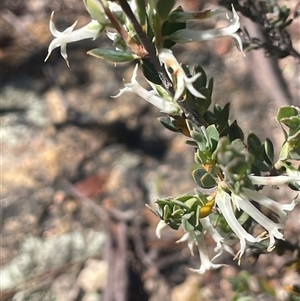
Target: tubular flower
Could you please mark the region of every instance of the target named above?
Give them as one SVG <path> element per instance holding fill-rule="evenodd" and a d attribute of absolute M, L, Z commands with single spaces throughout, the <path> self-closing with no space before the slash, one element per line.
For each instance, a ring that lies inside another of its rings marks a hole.
<path fill-rule="evenodd" d="M 220 256 L 223 252 L 225 250 L 229 253 L 233 255 L 234 255 L 232 248 L 226 244 L 225 243 L 224 239 L 218 231 L 213 226 L 210 221 L 209 217 L 205 217 L 200 219 L 200 222 L 207 233 L 208 234 L 212 237 L 216 244 L 216 246 L 214 250 L 217 254 L 213 257 L 212 261 L 216 258 Z"/>
<path fill-rule="evenodd" d="M 46 62 L 52 52 L 55 48 L 60 47 L 62 56 L 65 60 L 69 68 L 69 63 L 67 55 L 67 50 L 66 48 L 68 43 L 79 41 L 85 39 L 90 39 L 88 38 L 96 39 L 101 33 L 104 28 L 98 21 L 93 20 L 85 26 L 77 30 L 73 31 L 77 23 L 77 21 L 71 26 L 66 29 L 62 32 L 57 30 L 53 21 L 54 17 L 54 12 L 52 12 L 49 25 L 50 30 L 52 34 L 55 38 L 50 44 L 48 48 L 48 54 L 45 60 Z"/>
<path fill-rule="evenodd" d="M 209 217 L 200 218 L 200 222 L 203 227 L 203 231 L 189 231 L 184 234 L 181 239 L 177 241 L 177 243 L 181 242 L 188 241 L 188 246 L 190 251 L 193 256 L 194 254 L 194 246 L 198 249 L 199 254 L 201 263 L 200 269 L 190 269 L 193 271 L 202 274 L 206 271 L 210 269 L 218 269 L 225 264 L 216 264 L 212 262 L 222 254 L 224 250 L 228 252 L 233 255 L 233 251 L 230 246 L 226 244 L 224 239 L 221 235 L 213 226 L 210 221 Z M 205 235 L 208 235 L 212 237 L 216 244 L 216 246 L 214 250 L 217 254 L 211 259 L 209 257 L 207 248 L 205 242 Z M 156 228 L 161 228 L 160 222 Z"/>
<path fill-rule="evenodd" d="M 299 175 L 298 176 L 295 174 L 288 176 L 265 176 L 267 177 L 254 176 L 250 175 L 248 176 L 252 183 L 252 184 L 257 185 L 274 185 L 274 186 L 278 185 L 282 185 L 288 183 L 300 181 L 300 174 L 298 171 Z"/>
<path fill-rule="evenodd" d="M 195 41 L 203 41 L 210 40 L 215 38 L 224 37 L 228 36 L 234 38 L 237 42 L 240 50 L 242 51 L 243 47 L 241 39 L 236 33 L 240 27 L 239 17 L 232 5 L 232 10 L 233 16 L 230 20 L 228 16 L 227 17 L 229 20 L 229 25 L 225 27 L 217 29 L 212 29 L 203 31 L 199 30 L 195 30 L 185 29 L 179 30 L 171 34 L 168 38 L 178 43 L 184 44 Z"/>
<path fill-rule="evenodd" d="M 235 255 L 239 257 L 239 261 L 240 263 L 240 259 L 245 251 L 246 247 L 246 242 L 255 243 L 261 241 L 260 237 L 259 239 L 254 237 L 245 230 L 240 224 L 236 218 L 233 210 L 231 200 L 231 196 L 226 192 L 222 189 L 221 185 L 219 185 L 216 197 L 216 203 L 218 206 L 228 224 L 232 230 L 237 236 L 240 242 L 240 249 L 237 255 Z"/>
<path fill-rule="evenodd" d="M 158 108 L 163 112 L 167 113 L 168 114 L 176 114 L 180 112 L 180 108 L 176 104 L 171 101 L 169 101 L 157 95 L 155 91 L 149 91 L 144 88 L 138 83 L 136 79 L 138 67 L 138 63 L 135 67 L 131 80 L 131 82 L 125 84 L 125 88 L 121 89 L 119 93 L 117 95 L 113 96 L 114 98 L 118 97 L 127 92 L 131 92 L 135 93 L 150 103 Z"/>
<path fill-rule="evenodd" d="M 174 101 L 178 100 L 183 93 L 185 88 L 186 88 L 195 96 L 199 98 L 206 98 L 202 94 L 195 89 L 192 83 L 202 74 L 200 73 L 196 74 L 193 76 L 189 78 L 185 73 L 183 69 L 180 65 L 178 61 L 176 59 L 171 50 L 163 48 L 159 52 L 159 59 L 162 64 L 164 64 L 170 78 L 175 77 L 176 83 L 176 91 L 174 97 Z M 169 69 L 172 69 L 172 75 L 169 71 Z"/>
<path fill-rule="evenodd" d="M 200 274 L 202 274 L 208 270 L 213 269 L 217 269 L 225 265 L 223 264 L 215 264 L 211 261 L 209 257 L 207 248 L 205 243 L 204 234 L 205 233 L 195 234 L 195 238 L 199 253 L 201 264 L 200 268 L 198 269 L 191 269 L 191 270 Z"/>
<path fill-rule="evenodd" d="M 292 210 L 295 204 L 294 201 L 289 205 L 283 205 L 279 204 L 257 192 L 246 189 L 244 189 L 244 193 L 237 195 L 233 193 L 231 196 L 235 204 L 241 209 L 248 214 L 258 223 L 267 230 L 270 242 L 267 250 L 272 251 L 274 247 L 275 243 L 275 238 L 280 239 L 284 239 L 282 233 L 278 230 L 284 228 L 285 224 L 285 220 L 287 216 L 283 210 Z M 275 212 L 279 215 L 279 223 L 274 222 L 267 217 L 252 204 L 251 204 L 250 200 L 257 201 L 262 205 L 269 208 Z"/>

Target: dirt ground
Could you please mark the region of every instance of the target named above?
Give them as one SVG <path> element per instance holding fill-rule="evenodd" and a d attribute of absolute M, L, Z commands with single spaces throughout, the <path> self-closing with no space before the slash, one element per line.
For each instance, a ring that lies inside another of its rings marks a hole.
<path fill-rule="evenodd" d="M 95 41 L 87 40 L 67 46 L 71 68 L 67 67 L 58 50 L 54 51 L 48 61 L 44 62 L 51 37 L 48 26 L 51 12 L 55 10 L 55 22 L 59 29 L 64 29 L 78 19 L 78 28 L 90 21 L 82 2 L 78 0 L 28 0 L 2 1 L 0 16 L 1 28 L 0 45 L 1 67 L 1 153 L 2 157 L 1 182 L 1 300 L 108 301 L 165 301 L 231 300 L 234 296 L 231 279 L 245 279 L 245 269 L 249 272 L 250 288 L 246 300 L 286 300 L 289 287 L 300 279 L 294 271 L 283 267 L 296 256 L 290 252 L 280 256 L 274 253 L 260 256 L 256 263 L 245 257 L 240 267 L 230 257 L 221 259 L 228 263 L 227 267 L 201 275 L 192 273 L 188 268 L 200 265 L 197 256 L 191 256 L 186 245 L 174 243 L 182 234 L 166 229 L 161 240 L 155 237 L 155 229 L 158 219 L 145 207 L 146 203 L 152 205 L 158 197 L 192 192 L 196 186 L 190 174 L 193 166 L 193 148 L 186 145 L 184 137 L 167 131 L 157 120 L 161 113 L 133 94 L 113 99 L 123 85 L 123 79 L 130 79 L 134 64 L 113 65 L 86 55 L 87 50 L 97 47 L 110 47 L 109 41 L 101 37 Z M 284 139 L 274 117 L 282 101 L 299 105 L 299 62 L 290 57 L 280 61 L 279 65 L 291 96 L 288 100 L 279 100 L 272 90 L 263 88 L 270 79 L 265 74 L 263 80 L 258 76 L 264 70 L 264 65 L 252 69 L 255 56 L 251 53 L 244 58 L 229 39 L 219 40 L 174 49 L 183 63 L 199 63 L 215 81 L 214 102 L 220 104 L 231 103 L 232 119 L 236 118 L 246 134 L 252 130 L 264 140 L 267 136 L 274 140 L 278 148 Z M 290 215 L 285 232 L 286 240 L 299 245 L 299 205 Z M 299 20 L 295 20 L 292 30 L 295 48 L 300 49 Z M 277 295 L 273 297 L 261 293 L 261 283 L 272 286 Z M 279 202 L 288 202 L 295 197 L 295 193 L 283 191 Z M 297 1 L 282 1 L 294 9 Z"/>

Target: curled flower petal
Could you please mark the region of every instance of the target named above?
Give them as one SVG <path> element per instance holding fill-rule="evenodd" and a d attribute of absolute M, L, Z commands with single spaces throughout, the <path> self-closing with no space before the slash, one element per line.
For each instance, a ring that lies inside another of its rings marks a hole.
<path fill-rule="evenodd" d="M 156 227 L 156 236 L 159 238 L 161 238 L 161 233 L 163 228 L 164 229 L 166 226 L 167 228 L 167 225 L 164 220 L 160 220 Z"/>
<path fill-rule="evenodd" d="M 179 109 L 178 105 L 159 96 L 153 91 L 149 91 L 144 88 L 137 82 L 136 78 L 138 67 L 138 63 L 135 67 L 132 78 L 131 77 L 131 82 L 125 84 L 125 88 L 121 89 L 119 93 L 117 95 L 113 96 L 114 98 L 118 97 L 127 92 L 133 92 L 140 96 L 140 97 L 144 99 L 161 110 L 163 112 L 170 114 L 176 114 L 180 111 L 180 107 Z"/>
<path fill-rule="evenodd" d="M 63 58 L 64 58 L 69 68 L 69 65 L 66 48 L 68 43 L 79 41 L 85 39 L 91 38 L 96 39 L 104 28 L 98 21 L 93 20 L 85 26 L 77 30 L 73 31 L 77 23 L 77 21 L 71 26 L 62 32 L 57 30 L 53 21 L 54 17 L 54 12 L 52 12 L 49 25 L 50 30 L 52 34 L 55 38 L 50 44 L 48 48 L 48 54 L 44 61 L 47 61 L 50 55 L 55 48 L 61 47 L 61 54 Z"/>
<path fill-rule="evenodd" d="M 174 97 L 174 101 L 178 100 L 183 93 L 185 88 L 186 88 L 195 96 L 199 98 L 205 98 L 205 96 L 203 95 L 195 89 L 192 83 L 201 75 L 200 73 L 196 74 L 190 78 L 186 75 L 183 69 L 173 54 L 171 50 L 164 48 L 160 50 L 159 55 L 159 59 L 161 63 L 165 65 L 166 70 L 171 78 L 174 76 L 176 79 L 176 89 Z M 173 72 L 170 75 L 169 68 L 171 68 Z"/>

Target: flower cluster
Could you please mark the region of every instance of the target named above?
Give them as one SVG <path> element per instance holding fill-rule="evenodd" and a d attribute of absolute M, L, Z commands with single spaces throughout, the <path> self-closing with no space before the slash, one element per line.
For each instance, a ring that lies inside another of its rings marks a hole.
<path fill-rule="evenodd" d="M 212 262 L 217 258 L 225 251 L 234 255 L 231 245 L 238 241 L 240 245 L 239 251 L 235 255 L 239 262 L 246 249 L 247 245 L 253 245 L 264 240 L 270 241 L 266 251 L 272 251 L 275 245 L 275 239 L 284 239 L 283 234 L 279 231 L 284 229 L 287 216 L 286 211 L 292 211 L 296 204 L 295 200 L 288 204 L 280 204 L 259 192 L 245 188 L 242 192 L 238 193 L 228 190 L 225 183 L 220 182 L 217 188 L 214 198 L 214 208 L 209 209 L 211 213 L 217 210 L 223 217 L 235 236 L 224 232 L 219 232 L 213 225 L 212 215 L 200 217 L 202 213 L 194 226 L 189 211 L 188 220 L 191 228 L 187 227 L 183 219 L 174 226 L 175 213 L 178 213 L 178 207 L 179 199 L 169 200 L 168 207 L 171 203 L 170 216 L 164 216 L 160 215 L 166 208 L 167 200 L 162 203 L 158 201 L 159 207 L 162 209 L 155 213 L 163 219 L 157 224 L 156 235 L 161 238 L 161 232 L 167 225 L 172 226 L 176 229 L 181 224 L 185 233 L 178 242 L 188 241 L 189 249 L 193 255 L 195 246 L 198 249 L 202 266 L 198 269 L 192 269 L 200 274 L 211 268 L 215 269 L 220 267 L 224 264 L 217 264 Z M 241 211 L 249 216 L 264 228 L 266 232 L 259 236 L 255 237 L 245 230 L 236 216 L 236 211 Z M 214 249 L 216 255 L 210 260 L 205 240 L 206 235 L 211 237 L 214 241 L 216 245 Z M 276 185 L 295 181 L 294 177 L 285 176 L 283 182 L 281 176 L 268 180 L 268 185 Z M 256 202 L 261 207 L 268 208 L 277 217 L 277 221 L 272 220 L 261 212 L 252 202 Z M 265 180 L 263 176 L 260 181 L 259 177 L 255 177 L 254 183 L 265 185 Z M 187 197 L 183 205 L 188 207 L 190 202 L 199 192 L 194 196 Z M 204 207 L 199 206 L 198 211 L 201 212 Z"/>
<path fill-rule="evenodd" d="M 134 93 L 156 107 L 165 114 L 160 120 L 167 129 L 184 134 L 189 137 L 188 143 L 196 149 L 195 160 L 197 167 L 191 174 L 201 190 L 196 189 L 194 195 L 185 195 L 157 200 L 158 209 L 153 211 L 161 220 L 157 226 L 156 233 L 160 237 L 162 229 L 167 226 L 177 229 L 181 226 L 185 233 L 179 241 L 187 241 L 192 254 L 197 247 L 201 263 L 200 269 L 193 270 L 200 273 L 212 268 L 220 268 L 222 264 L 212 262 L 225 251 L 231 254 L 240 261 L 248 246 L 269 242 L 266 251 L 273 250 L 278 239 L 284 239 L 283 233 L 288 211 L 292 211 L 296 204 L 295 199 L 287 204 L 281 204 L 263 194 L 262 190 L 263 186 L 273 186 L 287 185 L 295 190 L 300 190 L 300 173 L 291 160 L 300 160 L 300 109 L 292 106 L 280 108 L 277 119 L 284 132 L 285 141 L 277 161 L 274 160 L 273 144 L 268 138 L 262 143 L 255 134 L 250 133 L 246 139 L 238 123 L 229 121 L 229 104 L 222 108 L 216 105 L 211 111 L 213 80 L 208 80 L 204 70 L 199 66 L 191 68 L 178 62 L 171 48 L 176 43 L 184 44 L 195 41 L 204 41 L 228 36 L 236 40 L 239 50 L 243 52 L 243 45 L 239 33 L 239 16 L 232 5 L 232 13 L 221 9 L 190 13 L 184 12 L 181 7 L 174 8 L 175 1 L 149 0 L 146 7 L 142 1 L 133 0 L 129 1 L 84 0 L 84 4 L 92 19 L 85 27 L 75 30 L 77 22 L 60 33 L 54 25 L 54 12 L 50 19 L 50 30 L 55 38 L 49 45 L 46 61 L 54 49 L 60 47 L 60 51 L 68 66 L 67 44 L 85 39 L 96 39 L 104 32 L 113 43 L 113 49 L 96 48 L 89 51 L 90 55 L 116 63 L 138 60 L 130 82 L 113 97 L 118 97 L 128 92 Z M 216 16 L 226 16 L 228 26 L 203 31 L 186 29 L 186 23 L 190 20 L 198 21 Z M 215 256 L 210 260 L 204 236 L 210 236 L 215 243 Z M 147 90 L 138 83 L 137 76 L 139 67 L 142 67 L 143 74 L 152 90 Z M 256 237 L 251 232 L 251 226 L 255 223 L 259 224 L 266 230 Z M 270 209 L 271 217 L 264 214 L 260 207 Z M 239 243 L 239 249 L 235 254 L 233 245 Z"/>

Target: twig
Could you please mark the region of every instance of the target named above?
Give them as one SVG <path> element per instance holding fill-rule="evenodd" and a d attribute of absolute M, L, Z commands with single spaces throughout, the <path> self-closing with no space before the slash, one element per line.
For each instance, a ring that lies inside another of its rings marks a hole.
<path fill-rule="evenodd" d="M 105 12 L 105 13 L 111 22 L 114 26 L 115 30 L 116 29 L 133 53 L 137 54 L 138 56 L 142 58 L 146 56 L 148 54 L 145 48 L 140 45 L 139 45 L 130 37 L 128 33 L 122 26 L 115 16 L 114 16 L 110 10 L 102 1 L 103 0 L 99 0 Z"/>
<path fill-rule="evenodd" d="M 175 93 L 174 89 L 173 84 L 168 76 L 166 71 L 160 63 L 157 57 L 156 51 L 153 45 L 152 45 L 142 27 L 137 20 L 130 7 L 126 0 L 118 0 L 119 4 L 122 8 L 125 13 L 130 20 L 141 42 L 148 53 L 149 59 L 156 71 L 163 85 L 170 95 L 174 95 Z M 179 105 L 183 112 L 186 118 L 190 120 L 198 126 L 201 126 L 200 122 L 196 119 L 191 109 L 186 101 L 182 98 L 176 101 L 178 105 Z"/>
<path fill-rule="evenodd" d="M 174 95 L 174 90 L 173 85 L 166 72 L 164 68 L 161 66 L 156 54 L 156 50 L 150 42 L 148 38 L 137 20 L 130 7 L 127 1 L 125 0 L 119 0 L 119 4 L 122 8 L 124 12 L 127 16 L 131 22 L 142 44 L 146 50 L 148 54 L 149 59 L 153 65 L 158 74 L 158 75 L 164 86 L 167 91 L 172 95 Z"/>

